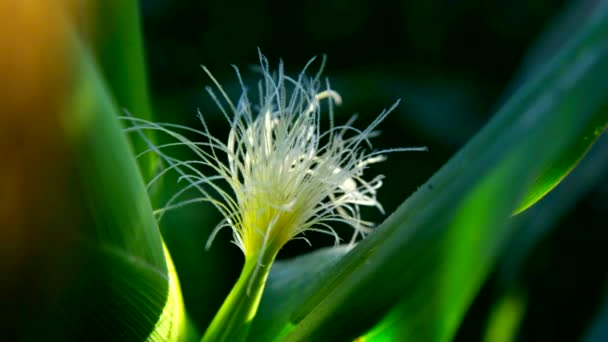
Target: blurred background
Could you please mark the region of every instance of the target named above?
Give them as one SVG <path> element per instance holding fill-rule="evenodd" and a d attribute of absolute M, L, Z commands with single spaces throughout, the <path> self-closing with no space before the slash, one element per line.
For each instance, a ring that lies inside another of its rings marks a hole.
<path fill-rule="evenodd" d="M 375 148 L 428 146 L 427 153 L 402 153 L 390 155 L 388 161 L 373 167 L 371 171 L 387 175 L 379 197 L 387 212 L 391 212 L 475 134 L 527 76 L 548 61 L 585 21 L 597 5 L 598 1 L 462 1 L 440 0 L 416 1 L 381 1 L 339 0 L 290 2 L 279 1 L 198 1 L 142 0 L 141 5 L 145 42 L 155 113 L 158 120 L 199 126 L 195 114 L 199 108 L 219 137 L 226 136 L 228 127 L 203 88 L 211 83 L 199 66 L 205 64 L 235 99 L 241 92 L 230 64 L 237 65 L 250 85 L 258 76 L 250 70 L 258 63 L 257 48 L 276 66 L 282 59 L 289 74 L 296 75 L 311 57 L 328 56 L 324 74 L 345 101 L 336 111 L 338 122 L 345 122 L 352 114 L 359 113 L 358 127 L 365 127 L 376 115 L 400 98 L 401 104 L 380 127 L 382 135 L 375 139 Z M 509 310 L 521 313 L 521 324 L 515 339 L 521 341 L 576 340 L 589 333 L 600 316 L 607 286 L 608 258 L 606 223 L 608 219 L 608 184 L 602 174 L 607 168 L 601 151 L 608 152 L 604 137 L 587 158 L 596 157 L 587 171 L 592 176 L 571 175 L 573 184 L 565 182 L 554 192 L 562 206 L 542 208 L 542 201 L 529 216 L 542 223 L 522 224 L 514 243 L 508 248 L 469 311 L 456 339 L 462 341 L 488 340 L 487 322 L 502 310 L 509 321 Z M 221 217 L 212 210 L 196 205 L 168 214 L 160 224 L 175 260 L 190 314 L 201 330 L 209 321 L 237 276 L 242 262 L 239 250 L 228 242 L 231 233 L 224 230 L 209 252 L 203 249 L 209 231 Z M 279 257 L 285 258 L 310 250 L 306 243 L 298 241 L 287 245 Z M 310 234 L 314 247 L 330 245 L 332 240 Z M 379 223 L 384 217 L 373 210 L 364 214 Z M 548 210 L 553 211 L 551 222 L 537 216 Z M 221 266 L 211 261 L 216 258 L 226 260 Z M 218 296 L 207 296 L 209 290 Z"/>

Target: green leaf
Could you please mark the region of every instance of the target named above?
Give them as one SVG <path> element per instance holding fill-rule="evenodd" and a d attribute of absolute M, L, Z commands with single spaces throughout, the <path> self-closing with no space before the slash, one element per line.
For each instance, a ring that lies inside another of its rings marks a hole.
<path fill-rule="evenodd" d="M 603 107 L 602 111 L 605 115 L 599 115 L 589 122 L 587 127 L 584 130 L 584 134 L 576 140 L 572 142 L 572 145 L 563 151 L 562 156 L 549 164 L 537 178 L 527 194 L 515 211 L 515 214 L 519 214 L 529 208 L 541 199 L 557 186 L 575 167 L 582 159 L 591 147 L 608 127 L 606 120 L 606 116 L 607 110 Z M 573 103 L 572 106 L 584 106 L 584 103 Z"/>
<path fill-rule="evenodd" d="M 608 135 L 600 138 L 581 162 L 563 182 L 537 205 L 516 218 L 513 223 L 518 232 L 508 243 L 507 247 L 503 251 L 496 272 L 498 283 L 498 292 L 502 293 L 496 303 L 492 304 L 492 310 L 487 323 L 485 341 L 512 341 L 516 339 L 520 324 L 523 317 L 522 309 L 527 303 L 526 295 L 520 289 L 521 280 L 525 278 L 526 260 L 530 260 L 530 255 L 533 249 L 552 232 L 554 228 L 559 227 L 559 221 L 571 213 L 573 209 L 580 199 L 590 192 L 608 171 Z"/>
<path fill-rule="evenodd" d="M 567 174 L 589 147 L 582 142 L 597 138 L 608 122 L 608 101 L 604 91 L 608 86 L 608 16 L 604 10 L 560 54 L 519 89 L 483 130 L 379 227 L 377 231 L 337 262 L 321 273 L 300 275 L 310 282 L 294 282 L 285 286 L 305 299 L 278 308 L 265 303 L 267 297 L 279 301 L 270 291 L 277 291 L 271 284 L 273 269 L 252 333 L 259 340 L 271 340 L 285 335 L 285 341 L 354 338 L 386 313 L 391 312 L 381 324 L 401 337 L 409 336 L 417 340 L 447 340 L 452 337 L 465 311 L 504 244 L 513 233 L 510 217 L 515 209 L 529 206 L 541 197 L 534 194 L 545 193 Z"/>
<path fill-rule="evenodd" d="M 526 260 L 530 257 L 532 251 L 554 228 L 559 227 L 559 221 L 570 214 L 572 210 L 582 198 L 594 189 L 608 171 L 608 135 L 604 134 L 592 147 L 583 160 L 563 182 L 537 205 L 517 217 L 516 224 L 520 233 L 513 237 L 504 251 L 497 269 L 498 276 L 502 287 L 511 288 L 523 274 Z"/>
<path fill-rule="evenodd" d="M 490 316 L 484 340 L 490 342 L 504 342 L 515 341 L 517 336 L 517 332 L 524 314 L 526 302 L 525 296 L 517 290 L 512 290 L 499 299 L 494 308 Z"/>
<path fill-rule="evenodd" d="M 70 69 L 64 71 L 73 76 L 60 116 L 63 122 L 63 138 L 69 147 L 69 169 L 75 170 L 73 175 L 66 174 L 62 177 L 70 177 L 70 188 L 62 190 L 74 197 L 73 206 L 60 213 L 65 219 L 62 226 L 49 226 L 40 229 L 56 229 L 59 236 L 69 234 L 72 263 L 62 265 L 65 269 L 52 269 L 58 276 L 66 272 L 70 279 L 49 308 L 40 308 L 40 328 L 24 332 L 28 339 L 136 341 L 196 340 L 197 334 L 189 323 L 183 304 L 178 279 L 169 254 L 162 240 L 143 181 L 130 146 L 117 118 L 119 112 L 91 54 L 66 20 L 63 27 L 71 60 Z"/>
<path fill-rule="evenodd" d="M 91 6 L 93 17 L 92 22 L 96 24 L 93 30 L 93 45 L 102 76 L 106 81 L 108 90 L 113 97 L 118 108 L 117 115 L 124 115 L 126 109 L 133 116 L 149 120 L 153 118 L 149 95 L 147 70 L 139 10 L 140 6 L 137 0 L 100 0 L 92 2 Z M 149 177 L 154 174 L 157 160 L 153 153 L 138 159 L 140 167 L 145 176 Z M 137 154 L 147 148 L 146 144 L 140 139 L 135 139 L 134 146 Z M 145 133 L 151 137 L 150 131 Z"/>

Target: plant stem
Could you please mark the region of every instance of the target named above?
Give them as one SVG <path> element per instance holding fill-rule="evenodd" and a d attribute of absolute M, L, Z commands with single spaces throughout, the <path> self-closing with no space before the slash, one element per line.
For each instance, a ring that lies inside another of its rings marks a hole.
<path fill-rule="evenodd" d="M 271 253 L 271 255 L 260 260 L 257 256 L 246 258 L 245 264 L 241 273 L 235 285 L 224 302 L 202 338 L 201 342 L 245 341 L 248 335 L 249 329 L 257 311 L 269 272 L 270 267 L 276 256 L 276 253 Z"/>

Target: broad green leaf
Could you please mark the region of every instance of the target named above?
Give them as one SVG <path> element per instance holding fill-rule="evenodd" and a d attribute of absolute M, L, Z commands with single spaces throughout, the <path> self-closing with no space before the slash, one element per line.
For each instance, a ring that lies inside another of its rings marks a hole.
<path fill-rule="evenodd" d="M 81 314 L 82 326 L 108 339 L 129 341 L 147 339 L 151 341 L 184 340 L 195 338 L 195 333 L 188 323 L 181 296 L 178 279 L 167 249 L 162 241 L 144 184 L 125 136 L 117 119 L 118 110 L 91 56 L 80 42 L 74 40 L 75 51 L 78 61 L 72 101 L 67 110 L 66 123 L 73 145 L 85 207 L 90 211 L 92 222 L 83 232 L 84 255 L 89 258 L 90 266 L 78 276 L 79 295 L 90 296 L 92 291 L 95 295 L 92 300 L 96 305 L 89 308 L 75 307 Z"/>
<path fill-rule="evenodd" d="M 527 199 L 530 204 L 551 189 L 550 198 L 543 200 L 541 205 L 535 206 L 532 211 L 520 216 L 517 223 L 522 232 L 513 238 L 503 255 L 507 256 L 501 259 L 500 274 L 503 282 L 512 282 L 518 273 L 525 258 L 533 246 L 555 226 L 557 221 L 567 215 L 575 204 L 601 177 L 605 172 L 608 165 L 608 160 L 605 156 L 608 151 L 608 137 L 604 134 L 601 141 L 594 144 L 592 154 L 584 151 L 596 140 L 600 127 L 595 132 L 589 131 L 592 137 L 581 141 L 569 153 L 565 153 L 563 158 L 557 162 L 562 163 L 561 167 L 557 164 L 552 170 L 548 170 L 549 180 L 528 195 Z M 512 83 L 512 86 L 520 85 L 525 80 L 540 70 L 545 61 L 556 55 L 566 44 L 576 38 L 575 34 L 585 28 L 585 23 L 598 18 L 593 14 L 605 12 L 608 2 L 583 1 L 567 3 L 554 21 L 529 51 L 522 64 L 519 74 Z M 571 170 L 582 156 L 585 152 L 584 165 L 578 165 L 564 182 L 559 182 L 560 187 L 555 190 L 551 190 L 566 173 L 560 174 L 560 170 Z M 520 206 L 521 210 L 526 207 L 525 202 Z"/>
<path fill-rule="evenodd" d="M 596 138 L 608 122 L 607 101 L 603 90 L 608 86 L 608 18 L 604 11 L 551 62 L 516 93 L 484 129 L 417 192 L 409 199 L 375 232 L 334 265 L 320 274 L 301 274 L 305 278 L 313 278 L 308 285 L 295 286 L 290 290 L 305 298 L 302 302 L 277 309 L 265 304 L 265 298 L 273 298 L 269 284 L 253 328 L 260 340 L 270 340 L 284 335 L 287 341 L 354 338 L 399 301 L 398 310 L 407 313 L 408 321 L 397 321 L 409 336 L 422 337 L 432 340 L 446 340 L 452 336 L 472 298 L 512 229 L 508 218 L 515 209 L 521 207 L 521 198 L 561 179 L 550 176 L 547 170 L 559 169 L 562 178 L 572 167 L 559 162 L 567 155 L 578 161 L 587 148 L 574 148 L 587 139 Z M 265 324 L 274 321 L 272 330 Z"/>
<path fill-rule="evenodd" d="M 147 66 L 145 55 L 140 14 L 139 16 L 140 5 L 137 0 L 95 0 L 90 3 L 89 7 L 92 12 L 91 19 L 93 26 L 91 30 L 92 45 L 102 74 L 107 83 L 107 89 L 113 97 L 117 106 L 117 115 L 124 115 L 126 109 L 133 116 L 149 120 L 153 118 L 149 95 L 148 79 L 146 70 Z M 141 169 L 145 176 L 149 177 L 154 173 L 157 161 L 153 153 L 138 159 Z M 141 152 L 147 147 L 141 139 L 135 139 L 134 144 L 136 152 Z"/>
<path fill-rule="evenodd" d="M 408 291 L 395 297 L 399 302 L 375 328 L 359 339 L 367 341 L 408 340 L 443 341 L 450 340 L 467 308 L 481 285 L 503 243 L 508 239 L 511 231 L 507 221 L 512 209 L 525 189 L 526 182 L 531 181 L 531 157 L 527 150 L 529 145 L 518 144 L 479 180 L 475 186 L 456 202 L 455 209 L 448 206 L 444 207 L 443 213 L 426 220 L 426 226 L 431 230 L 437 226 L 442 230 L 433 232 L 436 241 L 428 242 L 431 238 L 431 233 L 424 239 L 413 236 L 411 242 L 405 244 L 404 249 L 410 244 L 418 245 L 411 249 L 424 250 L 417 258 L 415 253 L 400 252 L 401 259 L 410 261 L 404 264 L 403 284 Z M 417 262 L 428 267 L 422 272 L 418 272 Z M 412 274 L 408 274 L 409 264 L 415 267 Z M 426 235 L 423 231 L 417 235 Z"/>
<path fill-rule="evenodd" d="M 64 83 L 54 84 L 62 98 L 51 99 L 59 105 L 39 114 L 48 116 L 56 126 L 49 125 L 55 139 L 53 143 L 65 146 L 64 152 L 56 159 L 64 173 L 36 173 L 45 183 L 62 185 L 53 189 L 57 193 L 45 193 L 40 196 L 51 200 L 47 205 L 55 209 L 52 220 L 40 221 L 37 212 L 30 212 L 36 225 L 26 233 L 36 234 L 39 239 L 46 237 L 44 253 L 36 251 L 26 257 L 35 259 L 27 262 L 39 263 L 48 268 L 32 270 L 24 268 L 17 270 L 22 274 L 30 277 L 31 286 L 50 287 L 49 278 L 55 285 L 53 293 L 30 312 L 18 320 L 20 325 L 15 335 L 18 339 L 133 341 L 142 340 L 159 341 L 196 339 L 196 333 L 189 324 L 183 305 L 178 279 L 158 229 L 145 188 L 132 151 L 117 119 L 118 109 L 92 55 L 72 26 L 71 18 L 58 1 L 46 14 L 47 30 L 55 30 L 53 44 L 59 44 L 67 61 L 54 64 L 62 69 L 51 71 L 65 76 Z M 26 287 L 18 294 L 23 302 L 28 298 L 31 288 Z M 34 260 L 43 255 L 59 260 Z M 28 135 L 30 127 L 25 125 L 21 134 Z M 32 197 L 32 206 L 38 197 Z M 37 9 L 36 3 L 29 10 Z"/>
<path fill-rule="evenodd" d="M 524 70 L 529 74 L 536 71 L 540 71 L 540 58 L 547 59 L 551 49 L 557 49 L 551 45 L 568 43 L 564 48 L 568 50 L 573 48 L 578 50 L 580 54 L 588 54 L 580 56 L 578 64 L 570 66 L 569 69 L 575 82 L 579 77 L 578 72 L 585 72 L 586 64 L 595 57 L 593 53 L 581 50 L 586 46 L 594 46 L 596 50 L 606 48 L 606 36 L 608 29 L 603 22 L 608 8 L 608 3 L 586 4 L 587 5 L 573 3 L 565 9 L 560 25 L 545 34 L 538 47 L 530 57 Z M 562 153 L 562 157 L 547 165 L 515 212 L 520 213 L 536 203 L 559 184 L 575 167 L 593 144 L 602 134 L 608 126 L 606 118 L 608 114 L 608 108 L 603 108 L 604 115 L 598 115 L 588 123 L 589 127 L 585 127 L 585 133 L 566 150 Z M 579 103 L 572 101 L 571 106 L 586 106 L 585 102 Z M 591 21 L 591 25 L 585 26 L 588 21 Z M 576 36 L 570 32 L 580 33 Z M 592 15 L 593 11 L 597 12 Z"/>

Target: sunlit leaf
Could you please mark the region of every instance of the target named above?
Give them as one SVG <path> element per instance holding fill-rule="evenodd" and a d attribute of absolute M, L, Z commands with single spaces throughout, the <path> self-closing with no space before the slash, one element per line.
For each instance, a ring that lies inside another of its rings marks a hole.
<path fill-rule="evenodd" d="M 525 310 L 526 299 L 524 295 L 518 291 L 515 290 L 508 293 L 497 302 L 493 311 L 489 319 L 488 326 L 485 336 L 485 341 L 490 342 L 507 342 L 516 340 L 517 332 Z"/>
<path fill-rule="evenodd" d="M 67 1 L 45 6 L 46 2 L 27 4 L 16 3 L 12 14 L 23 28 L 43 17 L 45 24 L 42 30 L 33 29 L 25 40 L 40 43 L 51 55 L 33 53 L 30 59 L 23 57 L 18 70 L 36 70 L 24 88 L 26 101 L 15 103 L 20 112 L 8 111 L 10 120 L 2 120 L 10 124 L 16 136 L 40 136 L 38 150 L 24 149 L 23 160 L 42 160 L 49 164 L 15 163 L 16 169 L 43 186 L 25 196 L 23 216 L 15 223 L 27 240 L 35 242 L 25 248 L 20 266 L 14 273 L 15 283 L 25 285 L 20 288 L 11 288 L 16 302 L 14 335 L 9 331 L 7 336 L 22 340 L 96 340 L 131 341 L 147 339 L 151 341 L 184 340 L 195 338 L 196 333 L 189 325 L 182 301 L 177 277 L 157 226 L 145 188 L 132 151 L 117 119 L 119 111 L 91 53 L 81 35 L 74 30 L 74 13 L 87 14 L 64 5 Z M 13 124 L 22 117 L 27 118 L 28 125 Z M 50 208 L 48 215 L 42 213 L 43 208 Z M 42 158 L 39 153 L 53 152 Z M 42 63 L 40 58 L 53 58 Z"/>
<path fill-rule="evenodd" d="M 92 296 L 92 305 L 83 307 L 84 301 L 76 301 L 73 305 L 87 334 L 91 331 L 99 332 L 96 336 L 107 336 L 107 339 L 131 341 L 146 338 L 153 341 L 186 339 L 194 337 L 184 309 L 178 280 L 167 250 L 164 246 L 151 207 L 150 202 L 132 152 L 116 116 L 118 111 L 91 56 L 78 38 L 74 38 L 74 53 L 78 62 L 73 94 L 65 116 L 68 135 L 73 144 L 84 208 L 90 213 L 91 225 L 82 228 L 83 258 L 88 261 L 86 266 L 77 277 L 77 298 Z"/>

